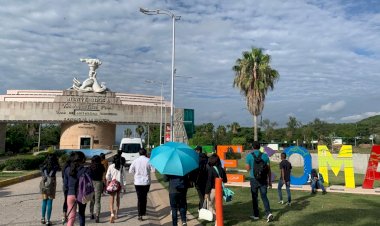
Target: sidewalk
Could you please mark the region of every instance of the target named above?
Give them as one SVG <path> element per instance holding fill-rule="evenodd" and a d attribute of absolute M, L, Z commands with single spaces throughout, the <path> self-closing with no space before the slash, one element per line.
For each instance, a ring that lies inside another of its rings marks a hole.
<path fill-rule="evenodd" d="M 110 212 L 109 211 L 109 195 L 102 196 L 101 203 L 101 208 L 100 221 L 101 225 L 149 225 L 155 226 L 164 225 L 168 226 L 171 225 L 171 220 L 169 200 L 169 196 L 168 192 L 157 180 L 154 173 L 152 173 L 152 183 L 148 194 L 147 213 L 143 222 L 137 221 L 137 198 L 133 182 L 133 175 L 127 173 L 127 192 L 121 199 L 121 203 L 119 213 L 119 217 L 114 224 L 109 223 Z M 41 213 L 41 196 L 39 193 L 39 187 L 40 177 L 27 180 L 8 186 L 0 188 L 0 220 L 0 225 L 13 225 L 17 226 L 32 225 L 40 225 Z M 63 201 L 62 183 L 61 174 L 57 173 L 57 187 L 56 198 L 53 202 L 53 208 L 51 220 L 54 225 L 62 225 L 61 221 Z M 90 219 L 89 204 L 87 204 L 86 211 L 86 225 L 100 225 L 95 223 L 95 221 Z M 189 226 L 201 225 L 192 215 L 188 213 L 187 217 Z M 75 223 L 78 224 L 78 218 Z"/>
<path fill-rule="evenodd" d="M 357 187 L 353 189 L 344 187 L 344 186 L 333 185 L 329 187 L 325 187 L 327 192 L 336 193 L 346 193 L 357 194 L 376 195 L 380 195 L 380 188 L 370 189 L 364 189 L 361 187 Z M 307 191 L 311 192 L 311 188 L 310 185 L 291 185 L 291 190 L 296 190 Z M 224 185 L 231 186 L 246 187 L 250 187 L 250 182 L 242 182 L 240 183 L 227 183 Z M 273 183 L 272 185 L 272 189 L 277 189 L 278 185 L 277 183 Z M 284 185 L 282 189 L 286 189 Z"/>
<path fill-rule="evenodd" d="M 172 225 L 171 221 L 172 223 L 170 212 L 169 194 L 167 190 L 158 182 L 154 173 L 152 173 L 152 183 L 150 189 L 150 191 L 148 197 L 156 211 L 156 218 L 160 221 L 158 222 L 156 221 L 154 225 L 161 225 L 168 226 Z M 188 226 L 192 226 L 201 225 L 197 219 L 192 215 L 188 212 L 187 213 L 187 224 Z M 179 223 L 181 222 L 179 219 Z"/>

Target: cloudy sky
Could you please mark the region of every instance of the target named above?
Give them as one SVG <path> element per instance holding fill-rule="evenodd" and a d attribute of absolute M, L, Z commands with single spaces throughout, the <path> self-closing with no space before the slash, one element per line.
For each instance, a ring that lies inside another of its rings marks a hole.
<path fill-rule="evenodd" d="M 225 125 L 235 121 L 244 126 L 252 126 L 252 118 L 246 109 L 245 99 L 232 85 L 234 74 L 231 68 L 242 53 L 253 47 L 259 47 L 272 56 L 272 66 L 280 73 L 280 79 L 275 85 L 275 90 L 268 93 L 262 118 L 277 122 L 282 127 L 292 115 L 305 124 L 317 118 L 330 122 L 354 122 L 370 116 L 380 114 L 380 61 L 380 3 L 376 0 L 317 1 L 311 0 L 257 0 L 215 1 L 193 0 L 189 1 L 155 0 L 106 1 L 102 0 L 60 1 L 37 0 L 31 1 L 12 1 L 0 0 L 0 95 L 11 89 L 44 89 L 61 90 L 70 87 L 75 76 L 81 81 L 87 78 L 88 66 L 78 60 L 85 57 L 99 58 L 103 63 L 98 70 L 98 80 L 105 83 L 112 91 L 160 96 L 160 86 L 144 83 L 147 79 L 165 82 L 164 98 L 170 100 L 172 25 L 171 17 L 164 15 L 146 15 L 139 12 L 139 8 L 166 9 L 181 17 L 176 23 L 176 66 L 178 76 L 175 80 L 175 107 L 195 109 L 196 124 L 208 122 Z"/>

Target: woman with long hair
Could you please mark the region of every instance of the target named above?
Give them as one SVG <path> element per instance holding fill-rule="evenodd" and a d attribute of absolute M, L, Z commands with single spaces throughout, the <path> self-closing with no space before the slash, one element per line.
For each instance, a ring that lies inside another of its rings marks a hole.
<path fill-rule="evenodd" d="M 40 191 L 42 195 L 42 210 L 41 208 L 42 213 L 41 224 L 52 225 L 51 221 L 50 220 L 52 211 L 52 207 L 53 199 L 55 199 L 56 189 L 56 172 L 60 169 L 57 156 L 54 154 L 49 154 L 45 160 L 41 167 L 41 173 L 43 178 L 41 182 Z"/>
<path fill-rule="evenodd" d="M 68 219 L 67 226 L 73 226 L 75 222 L 77 205 L 79 208 L 79 212 L 78 210 L 79 216 L 80 226 L 85 226 L 85 212 L 86 204 L 82 204 L 81 202 L 78 202 L 76 196 L 78 192 L 79 177 L 84 174 L 88 172 L 88 169 L 84 165 L 86 158 L 83 152 L 75 151 L 71 162 L 69 167 L 67 167 L 65 171 L 64 182 L 64 187 L 67 191 L 67 201 Z"/>
<path fill-rule="evenodd" d="M 222 178 L 224 184 L 225 183 L 227 182 L 227 177 L 225 172 L 223 168 L 222 167 L 220 159 L 218 155 L 214 153 L 209 157 L 208 162 L 208 177 L 205 190 L 205 199 L 209 200 L 213 210 L 214 215 L 215 213 L 214 207 L 215 197 L 215 178 Z"/>
<path fill-rule="evenodd" d="M 103 190 L 103 174 L 105 171 L 104 167 L 101 162 L 101 157 L 98 155 L 96 155 L 92 157 L 90 168 L 90 175 L 93 182 L 95 193 L 90 203 L 90 207 L 91 219 L 95 218 L 95 222 L 99 224 L 99 218 L 101 207 L 101 197 Z M 94 207 L 96 203 L 96 213 L 94 216 Z"/>
<path fill-rule="evenodd" d="M 64 179 L 65 173 L 64 173 L 66 169 L 67 168 L 69 167 L 74 156 L 74 153 L 76 152 L 71 152 L 69 156 L 62 169 L 62 184 L 64 196 L 63 211 L 62 220 L 62 224 L 64 224 L 66 222 L 67 218 L 67 194 L 68 190 L 65 189 L 64 183 Z"/>
<path fill-rule="evenodd" d="M 115 155 L 113 159 L 113 163 L 108 167 L 106 175 L 107 183 L 107 185 L 114 184 L 116 184 L 117 190 L 113 191 L 114 192 L 109 192 L 110 196 L 110 210 L 111 214 L 110 219 L 110 223 L 114 223 L 115 219 L 119 218 L 118 217 L 118 213 L 120 205 L 120 192 L 121 190 L 125 190 L 126 180 L 124 169 L 125 159 L 119 155 Z M 116 209 L 114 209 L 114 208 L 115 196 L 116 198 Z"/>

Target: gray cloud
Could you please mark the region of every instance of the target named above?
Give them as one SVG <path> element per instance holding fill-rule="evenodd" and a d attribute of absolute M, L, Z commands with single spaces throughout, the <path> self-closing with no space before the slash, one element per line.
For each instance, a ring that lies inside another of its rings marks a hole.
<path fill-rule="evenodd" d="M 178 75 L 191 76 L 192 78 L 176 78 L 175 103 L 176 107 L 195 108 L 196 124 L 210 121 L 216 124 L 225 124 L 236 121 L 246 126 L 252 126 L 252 117 L 245 109 L 245 100 L 232 85 L 234 74 L 231 68 L 243 51 L 249 50 L 252 46 L 261 47 L 272 56 L 272 66 L 279 71 L 281 76 L 273 91 L 268 93 L 263 116 L 284 126 L 290 113 L 305 123 L 317 117 L 342 122 L 354 115 L 380 111 L 378 81 L 379 75 L 378 64 L 380 56 L 380 11 L 369 1 L 318 1 L 318 5 L 313 1 L 212 1 L 137 1 L 58 1 L 37 0 L 32 2 L 4 1 L 0 10 L 2 29 L 0 36 L 0 70 L 0 93 L 5 93 L 7 89 L 64 89 L 71 86 L 73 77 L 83 80 L 87 74 L 88 67 L 78 60 L 83 57 L 99 57 L 103 63 L 98 72 L 98 78 L 114 91 L 152 95 L 160 95 L 159 87 L 143 82 L 148 79 L 166 82 L 164 93 L 165 99 L 170 99 L 171 49 L 171 18 L 165 15 L 145 15 L 139 12 L 139 7 L 168 9 L 181 16 L 181 20 L 176 22 L 176 66 Z M 336 106 L 338 99 L 344 106 Z"/>
<path fill-rule="evenodd" d="M 339 101 L 338 101 L 334 103 L 329 103 L 321 106 L 318 110 L 324 112 L 337 112 L 341 110 L 345 107 L 346 104 L 345 101 L 341 100 Z"/>

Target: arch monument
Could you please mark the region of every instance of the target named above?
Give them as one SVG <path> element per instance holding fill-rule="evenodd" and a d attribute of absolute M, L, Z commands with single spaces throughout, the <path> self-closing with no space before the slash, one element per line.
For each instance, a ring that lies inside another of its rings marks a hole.
<path fill-rule="evenodd" d="M 60 149 L 79 149 L 85 146 L 89 148 L 111 149 L 115 142 L 116 125 L 123 124 L 142 124 L 146 125 L 153 124 L 160 124 L 161 120 L 161 106 L 162 106 L 164 117 L 170 120 L 170 102 L 161 100 L 161 96 L 154 96 L 114 92 L 110 91 L 103 82 L 99 83 L 97 76 L 96 69 L 101 65 L 101 61 L 97 59 L 80 59 L 89 65 L 89 73 L 88 78 L 81 82 L 76 78 L 73 79 L 73 84 L 68 90 L 7 90 L 6 95 L 0 95 L 0 152 L 5 150 L 5 145 L 6 127 L 7 123 L 59 123 L 61 126 Z M 183 123 L 184 109 L 175 109 L 174 136 L 174 141 L 187 142 L 187 137 Z"/>

